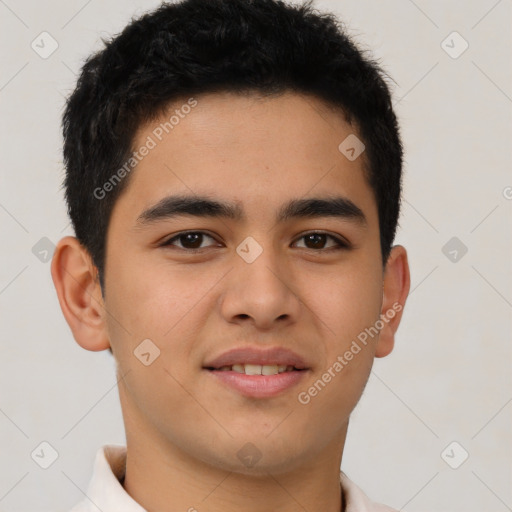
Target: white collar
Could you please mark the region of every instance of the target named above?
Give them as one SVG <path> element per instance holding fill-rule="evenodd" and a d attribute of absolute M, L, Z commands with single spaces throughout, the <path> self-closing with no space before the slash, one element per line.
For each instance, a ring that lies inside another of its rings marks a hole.
<path fill-rule="evenodd" d="M 126 447 L 121 445 L 105 445 L 97 451 L 94 466 L 93 474 L 88 486 L 85 498 L 69 512 L 147 512 L 125 490 L 120 482 L 124 479 L 126 459 Z M 347 476 L 344 472 L 340 471 L 340 480 L 346 505 L 345 512 L 397 512 L 390 508 L 370 501 L 366 496 Z"/>

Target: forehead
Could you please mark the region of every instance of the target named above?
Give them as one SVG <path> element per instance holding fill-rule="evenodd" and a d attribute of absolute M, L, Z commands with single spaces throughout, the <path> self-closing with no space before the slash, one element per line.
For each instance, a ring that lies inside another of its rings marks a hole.
<path fill-rule="evenodd" d="M 120 200 L 128 210 L 138 213 L 168 195 L 181 194 L 215 197 L 240 203 L 245 214 L 249 215 L 251 208 L 261 216 L 272 213 L 285 202 L 296 198 L 341 195 L 353 200 L 371 218 L 376 212 L 373 194 L 364 177 L 365 154 L 351 161 L 339 148 L 347 138 L 357 136 L 356 129 L 345 121 L 343 113 L 326 105 L 316 98 L 288 92 L 279 96 L 264 97 L 254 94 L 241 96 L 229 93 L 207 94 L 174 102 L 162 115 L 140 127 L 133 144 L 134 151 L 140 151 L 144 146 L 150 147 L 134 168 L 127 187 Z"/>

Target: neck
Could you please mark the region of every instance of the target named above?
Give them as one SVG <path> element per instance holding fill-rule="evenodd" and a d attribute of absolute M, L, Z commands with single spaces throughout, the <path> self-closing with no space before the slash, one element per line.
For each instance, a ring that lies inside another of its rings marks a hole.
<path fill-rule="evenodd" d="M 174 446 L 170 445 L 163 447 L 158 443 L 140 443 L 136 440 L 127 436 L 127 457 L 124 487 L 130 496 L 148 511 L 175 512 L 182 511 L 221 512 L 265 512 L 269 510 L 278 510 L 282 512 L 295 512 L 307 510 L 322 510 L 328 512 L 339 512 L 343 510 L 339 473 L 341 455 L 334 465 L 328 455 L 341 452 L 342 448 L 339 444 L 327 446 L 323 453 L 306 465 L 278 474 L 267 473 L 259 477 L 223 470 L 189 457 Z"/>
<path fill-rule="evenodd" d="M 226 469 L 220 459 L 218 465 L 192 456 L 157 430 L 135 409 L 127 410 L 125 401 L 123 414 L 125 423 L 127 446 L 126 470 L 123 486 L 128 494 L 148 512 L 241 512 L 266 512 L 273 509 L 282 512 L 298 512 L 320 510 L 327 512 L 339 512 L 345 510 L 340 483 L 340 466 L 347 430 L 348 422 L 330 442 L 312 455 L 299 456 L 296 461 L 282 464 L 278 469 L 264 466 L 263 461 L 257 463 L 258 473 Z"/>

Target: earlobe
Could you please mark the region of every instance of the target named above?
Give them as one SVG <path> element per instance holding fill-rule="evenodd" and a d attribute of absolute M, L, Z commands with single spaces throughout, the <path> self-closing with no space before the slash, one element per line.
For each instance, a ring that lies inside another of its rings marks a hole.
<path fill-rule="evenodd" d="M 97 277 L 97 271 L 88 252 L 78 241 L 75 237 L 65 237 L 58 243 L 52 259 L 51 271 L 52 277 L 62 311 L 75 339 L 79 345 L 88 350 L 97 351 L 108 349 L 110 345 L 105 322 L 105 310 L 100 286 Z"/>
<path fill-rule="evenodd" d="M 394 337 L 400 323 L 403 311 L 410 287 L 410 273 L 406 249 L 403 246 L 397 245 L 392 247 L 384 272 L 383 291 L 383 297 L 381 313 L 381 320 L 383 325 L 380 331 L 379 340 L 376 348 L 375 357 L 382 357 L 386 356 L 393 350 L 394 344 Z"/>

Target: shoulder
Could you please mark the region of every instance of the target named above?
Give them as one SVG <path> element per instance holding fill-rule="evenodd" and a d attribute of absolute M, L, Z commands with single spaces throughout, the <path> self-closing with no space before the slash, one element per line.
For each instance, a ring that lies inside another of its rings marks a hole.
<path fill-rule="evenodd" d="M 84 500 L 73 507 L 69 512 L 92 512 L 92 510 Z"/>
<path fill-rule="evenodd" d="M 126 447 L 119 445 L 105 445 L 97 451 L 94 464 L 93 473 L 86 491 L 82 500 L 73 507 L 69 512 L 91 512 L 119 510 L 125 512 L 146 512 L 143 508 L 129 496 L 122 486 L 121 481 L 124 477 L 126 462 Z"/>
<path fill-rule="evenodd" d="M 347 475 L 342 471 L 340 471 L 340 480 L 343 493 L 345 507 L 344 512 L 399 512 L 394 509 L 385 505 L 371 501 L 357 485 L 349 479 Z"/>

